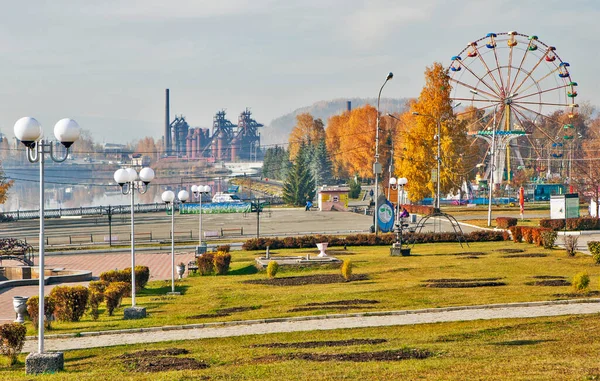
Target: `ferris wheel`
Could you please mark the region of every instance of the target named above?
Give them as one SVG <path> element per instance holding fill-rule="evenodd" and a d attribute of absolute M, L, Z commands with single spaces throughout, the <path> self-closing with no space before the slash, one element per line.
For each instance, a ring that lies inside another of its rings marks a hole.
<path fill-rule="evenodd" d="M 573 126 L 568 120 L 573 118 L 578 105 L 575 101 L 577 83 L 571 79 L 570 64 L 562 60 L 554 47 L 546 44 L 533 35 L 526 35 L 513 31 L 505 33 L 489 33 L 485 36 L 468 44 L 458 55 L 452 57 L 449 69 L 450 80 L 453 88 L 451 97 L 453 101 L 462 103 L 464 114 L 474 113 L 478 131 L 471 133 L 488 141 L 491 147 L 494 138 L 498 156 L 493 166 L 495 181 L 511 180 L 511 160 L 517 160 L 517 165 L 524 166 L 523 144 L 516 141 L 525 141 L 527 146 L 537 161 L 562 157 L 566 144 L 574 136 Z M 563 118 L 559 120 L 555 115 L 566 115 L 567 123 Z M 550 175 L 550 165 L 547 165 L 548 175 Z"/>

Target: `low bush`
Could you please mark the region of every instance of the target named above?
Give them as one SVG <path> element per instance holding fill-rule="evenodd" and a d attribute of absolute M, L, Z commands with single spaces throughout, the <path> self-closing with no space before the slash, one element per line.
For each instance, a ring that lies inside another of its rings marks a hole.
<path fill-rule="evenodd" d="M 27 329 L 23 324 L 17 323 L 9 323 L 0 325 L 0 353 L 9 358 L 10 364 L 11 365 L 15 364 L 25 342 Z"/>
<path fill-rule="evenodd" d="M 513 226 L 509 228 L 509 229 L 511 233 L 513 242 L 518 243 L 522 242 L 523 239 L 522 228 L 521 226 Z"/>
<path fill-rule="evenodd" d="M 539 222 L 540 227 L 548 228 L 554 230 L 560 230 L 564 229 L 565 225 L 565 223 L 564 219 L 541 219 Z"/>
<path fill-rule="evenodd" d="M 596 241 L 588 241 L 588 248 L 596 264 L 600 264 L 600 242 Z"/>
<path fill-rule="evenodd" d="M 580 272 L 573 277 L 572 284 L 573 288 L 578 292 L 583 292 L 587 290 L 589 286 L 590 280 L 589 275 L 585 272 Z"/>
<path fill-rule="evenodd" d="M 566 230 L 584 230 L 600 230 L 600 219 L 595 218 L 591 217 L 582 217 L 580 218 L 572 218 L 566 219 Z M 560 230 L 565 229 L 565 219 L 542 219 L 539 223 L 541 227 L 549 228 L 555 230 Z"/>
<path fill-rule="evenodd" d="M 229 245 L 220 245 L 216 247 L 217 252 L 225 252 L 229 253 L 231 248 L 231 246 Z"/>
<path fill-rule="evenodd" d="M 131 288 L 131 283 L 123 282 L 113 282 L 108 285 L 104 291 L 104 298 L 106 302 L 107 311 L 110 317 L 112 316 L 115 309 L 121 306 L 122 299 L 126 293 L 130 292 Z"/>
<path fill-rule="evenodd" d="M 27 307 L 27 311 L 35 329 L 38 330 L 39 306 L 38 302 L 39 298 L 38 296 L 29 297 L 26 303 Z M 55 309 L 55 303 L 53 298 L 49 296 L 44 296 L 44 313 L 45 317 L 44 322 L 45 329 L 51 330 L 51 321 L 52 321 Z"/>
<path fill-rule="evenodd" d="M 266 273 L 267 271 L 267 276 L 271 279 L 275 278 L 279 268 L 279 266 L 277 262 L 273 260 L 270 260 L 267 266 Z"/>
<path fill-rule="evenodd" d="M 498 228 L 507 229 L 513 226 L 516 226 L 518 221 L 517 218 L 509 217 L 497 217 L 496 220 L 496 224 Z"/>
<path fill-rule="evenodd" d="M 79 321 L 85 312 L 89 296 L 89 291 L 86 287 L 80 286 L 57 286 L 51 290 L 50 295 L 54 300 L 56 305 L 55 314 L 57 320 L 61 321 L 74 322 Z"/>
<path fill-rule="evenodd" d="M 120 282 L 125 282 L 131 284 L 131 268 L 129 267 L 122 270 L 111 270 L 104 272 L 100 274 L 100 280 L 107 283 Z M 135 266 L 135 274 L 136 290 L 138 291 L 144 288 L 147 284 L 149 280 L 150 274 L 149 268 L 146 266 Z"/>
<path fill-rule="evenodd" d="M 121 282 L 127 282 L 131 283 L 131 274 L 130 272 L 126 272 L 122 270 L 110 270 L 100 274 L 100 280 L 106 282 L 106 283 Z"/>
<path fill-rule="evenodd" d="M 97 320 L 99 316 L 99 306 L 104 300 L 104 292 L 108 285 L 108 283 L 101 281 L 91 281 L 88 286 L 90 293 L 88 301 L 88 306 L 90 310 L 90 315 L 93 320 Z"/>
<path fill-rule="evenodd" d="M 568 256 L 572 257 L 575 256 L 575 253 L 577 249 L 578 241 L 578 236 L 570 235 L 566 235 L 568 236 L 564 236 L 564 243 L 566 251 Z"/>
<path fill-rule="evenodd" d="M 214 270 L 217 275 L 225 275 L 228 273 L 231 260 L 231 254 L 226 252 L 217 252 L 213 260 L 214 266 Z"/>
<path fill-rule="evenodd" d="M 201 275 L 209 275 L 214 273 L 214 254 L 212 253 L 205 253 L 197 257 L 197 261 L 198 271 L 199 271 Z"/>
<path fill-rule="evenodd" d="M 352 277 L 352 273 L 353 265 L 351 261 L 347 259 L 345 260 L 344 260 L 342 265 L 341 268 L 341 274 L 343 278 L 347 281 L 350 281 Z"/>
<path fill-rule="evenodd" d="M 543 247 L 547 249 L 551 249 L 554 247 L 556 239 L 557 239 L 557 232 L 549 229 L 548 230 L 542 231 L 541 235 L 542 243 Z"/>

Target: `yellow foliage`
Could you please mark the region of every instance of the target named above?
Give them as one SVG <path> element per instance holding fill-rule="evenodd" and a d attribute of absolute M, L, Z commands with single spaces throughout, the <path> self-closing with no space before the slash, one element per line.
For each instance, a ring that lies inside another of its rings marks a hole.
<path fill-rule="evenodd" d="M 321 119 L 314 119 L 310 113 L 304 113 L 296 116 L 297 121 L 296 125 L 291 132 L 289 139 L 289 144 L 288 148 L 290 161 L 294 161 L 302 144 L 309 146 L 316 146 L 321 140 L 325 138 L 325 134 L 324 125 Z"/>

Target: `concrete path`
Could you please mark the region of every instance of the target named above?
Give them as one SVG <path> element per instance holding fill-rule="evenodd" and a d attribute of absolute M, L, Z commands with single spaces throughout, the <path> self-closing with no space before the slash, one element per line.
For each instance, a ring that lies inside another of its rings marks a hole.
<path fill-rule="evenodd" d="M 162 327 L 105 332 L 97 332 L 63 335 L 58 337 L 46 336 L 45 346 L 46 350 L 67 350 L 111 346 L 129 344 L 159 342 L 177 340 L 186 340 L 288 332 L 293 332 L 406 325 L 436 323 L 443 322 L 516 318 L 525 318 L 600 313 L 600 299 L 585 300 L 521 303 L 460 307 L 406 311 L 318 316 L 258 320 Z M 23 352 L 35 351 L 37 347 L 37 338 L 29 338 L 26 343 Z"/>

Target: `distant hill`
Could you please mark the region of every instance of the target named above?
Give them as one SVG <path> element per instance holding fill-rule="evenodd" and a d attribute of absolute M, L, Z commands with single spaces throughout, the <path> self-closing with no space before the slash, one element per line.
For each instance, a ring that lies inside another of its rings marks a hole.
<path fill-rule="evenodd" d="M 328 101 L 320 101 L 308 106 L 301 108 L 272 120 L 270 124 L 265 126 L 261 132 L 261 144 L 265 145 L 287 143 L 290 133 L 296 123 L 296 115 L 303 113 L 309 113 L 315 118 L 321 118 L 326 125 L 328 118 L 334 115 L 340 114 L 347 109 L 347 101 L 350 101 L 353 109 L 368 104 L 376 106 L 377 98 L 341 98 Z M 381 98 L 380 103 L 380 110 L 382 114 L 389 113 L 404 112 L 408 99 L 404 98 Z"/>

